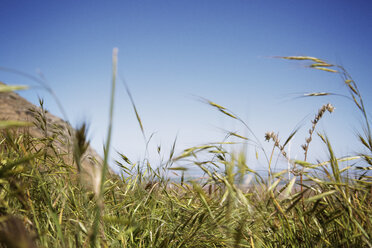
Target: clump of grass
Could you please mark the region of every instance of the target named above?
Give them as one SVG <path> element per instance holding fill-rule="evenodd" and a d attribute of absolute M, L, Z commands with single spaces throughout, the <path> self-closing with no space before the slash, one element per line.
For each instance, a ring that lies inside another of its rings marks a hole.
<path fill-rule="evenodd" d="M 0 247 L 218 247 L 371 247 L 372 227 L 372 182 L 369 174 L 371 162 L 372 141 L 367 113 L 356 84 L 343 68 L 313 57 L 282 57 L 291 60 L 308 60 L 312 64 L 308 67 L 342 75 L 352 100 L 365 119 L 365 133 L 356 136 L 368 150 L 353 157 L 336 157 L 331 142 L 325 134 L 317 133 L 327 149 L 329 160 L 315 163 L 308 162 L 307 155 L 317 124 L 326 111 L 333 112 L 333 106 L 329 104 L 324 105 L 313 120 L 304 147 L 305 161 L 292 160 L 287 156 L 286 145 L 298 134 L 296 128 L 282 144 L 276 132 L 267 132 L 266 139 L 274 142 L 270 156 L 266 156 L 269 177 L 265 178 L 251 168 L 244 151 L 239 153 L 231 151 L 236 142 L 230 142 L 228 137 L 234 137 L 265 152 L 258 139 L 252 140 L 230 131 L 224 140 L 188 148 L 179 154 L 175 154 L 176 139 L 173 144 L 167 161 L 156 169 L 146 160 L 135 162 L 119 151 L 120 159 L 116 162 L 122 169 L 120 176 L 107 173 L 108 157 L 110 145 L 112 113 L 115 89 L 116 57 L 114 52 L 113 75 L 109 133 L 105 146 L 105 157 L 99 179 L 93 183 L 99 186 L 95 190 L 84 185 L 84 181 L 78 179 L 82 170 L 55 147 L 55 140 L 61 140 L 63 133 L 50 129 L 42 109 L 36 116 L 35 125 L 44 130 L 44 137 L 32 137 L 25 128 L 16 130 L 12 124 L 0 130 Z M 84 123 L 74 134 L 74 160 L 77 165 L 87 148 L 86 127 Z M 274 149 L 279 149 L 280 154 L 292 164 L 303 168 L 299 174 L 292 169 L 275 172 L 270 169 Z M 249 128 L 239 117 L 225 107 L 211 101 L 205 101 L 229 118 L 233 118 Z M 204 174 L 202 178 L 185 178 L 191 164 L 199 168 Z M 143 126 L 132 97 L 132 104 L 144 136 Z M 175 179 L 169 177 L 168 172 L 182 175 Z M 20 232 L 17 240 L 8 233 Z M 357 161 L 355 165 L 341 166 L 351 161 Z M 284 177 L 288 172 L 294 174 L 292 179 Z M 306 183 L 297 180 L 304 175 Z M 314 97 L 320 94 L 309 94 Z"/>

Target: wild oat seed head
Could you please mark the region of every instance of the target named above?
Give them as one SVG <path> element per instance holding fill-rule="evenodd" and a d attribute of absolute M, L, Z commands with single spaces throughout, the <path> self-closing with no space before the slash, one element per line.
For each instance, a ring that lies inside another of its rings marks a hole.
<path fill-rule="evenodd" d="M 266 132 L 265 135 L 265 141 L 271 141 L 269 140 L 273 137 L 274 133 L 275 132 Z"/>
<path fill-rule="evenodd" d="M 333 112 L 335 108 L 332 104 L 328 103 L 326 106 L 326 108 L 331 114 Z"/>

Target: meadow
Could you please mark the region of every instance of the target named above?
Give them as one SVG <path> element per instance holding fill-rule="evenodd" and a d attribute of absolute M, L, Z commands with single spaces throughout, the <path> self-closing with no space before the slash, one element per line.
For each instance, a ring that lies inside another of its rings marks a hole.
<path fill-rule="evenodd" d="M 88 145 L 86 124 L 82 124 L 69 138 L 74 151 L 70 154 L 61 153 L 54 146 L 55 142 L 63 142 L 56 130 L 52 135 L 44 130 L 45 136 L 37 138 L 32 136 L 26 131 L 29 123 L 0 121 L 0 247 L 225 247 L 372 247 L 372 178 L 370 172 L 372 168 L 372 137 L 369 116 L 356 83 L 344 68 L 313 57 L 280 57 L 279 59 L 308 62 L 310 68 L 339 76 L 346 87 L 349 101 L 362 116 L 362 132 L 356 137 L 365 148 L 353 156 L 336 157 L 327 134 L 318 132 L 316 128 L 324 115 L 332 112 L 334 108 L 330 103 L 314 109 L 315 117 L 309 125 L 309 132 L 302 145 L 304 160 L 293 160 L 287 157 L 287 145 L 296 134 L 297 129 L 287 137 L 278 137 L 278 133 L 252 134 L 253 140 L 232 132 L 228 134 L 245 142 L 250 141 L 265 154 L 267 173 L 265 177 L 253 170 L 247 160 L 245 152 L 230 152 L 231 142 L 225 141 L 187 148 L 182 154 L 176 154 L 174 143 L 167 162 L 157 167 L 150 164 L 149 160 L 132 162 L 123 154 L 119 154 L 122 158 L 114 163 L 121 168 L 121 175 L 110 173 L 108 169 L 116 79 L 117 56 L 114 52 L 109 126 L 102 165 L 93 177 L 86 177 L 80 164 Z M 307 155 L 314 138 L 321 140 L 328 152 L 328 160 L 315 163 L 308 162 Z M 186 161 L 198 167 L 203 173 L 203 180 L 185 178 L 184 173 L 188 168 L 179 165 L 178 161 Z M 216 103 L 206 100 L 209 105 L 228 117 L 234 119 L 249 128 L 241 119 L 228 109 Z M 271 169 L 277 155 L 288 161 L 292 167 L 277 173 Z M 45 129 L 47 121 L 43 108 L 33 124 Z M 272 143 L 272 149 L 266 152 L 254 135 L 265 135 L 266 141 Z M 132 98 L 131 99 L 140 128 L 144 131 L 139 114 Z M 1 86 L 1 92 L 23 89 L 19 87 Z M 327 96 L 326 92 L 306 94 L 306 97 Z M 178 178 L 170 177 L 170 171 L 179 174 Z M 67 160 L 65 156 L 72 156 L 74 160 Z"/>

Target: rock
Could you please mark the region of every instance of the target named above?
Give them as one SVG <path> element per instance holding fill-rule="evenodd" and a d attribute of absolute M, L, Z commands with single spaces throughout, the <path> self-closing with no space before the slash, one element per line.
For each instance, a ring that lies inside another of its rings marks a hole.
<path fill-rule="evenodd" d="M 36 106 L 14 92 L 5 92 L 7 93 L 0 92 L 0 120 L 26 121 L 34 123 L 34 125 L 26 130 L 34 137 L 39 138 L 47 136 L 57 135 L 59 140 L 54 139 L 53 146 L 56 147 L 60 154 L 65 154 L 64 159 L 66 163 L 71 164 L 73 163 L 73 139 L 75 130 L 71 126 L 69 123 L 45 110 L 44 113 L 41 108 Z M 101 167 L 103 163 L 103 159 L 99 155 L 90 145 L 88 147 L 81 160 L 81 165 L 85 173 L 96 179 L 100 175 Z M 43 113 L 46 121 L 46 125 L 41 121 Z M 113 173 L 110 169 L 109 173 Z"/>

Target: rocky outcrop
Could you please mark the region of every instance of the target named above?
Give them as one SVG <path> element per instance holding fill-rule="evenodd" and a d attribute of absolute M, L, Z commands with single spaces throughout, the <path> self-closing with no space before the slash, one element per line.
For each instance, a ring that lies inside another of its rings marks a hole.
<path fill-rule="evenodd" d="M 75 130 L 71 126 L 69 123 L 58 117 L 29 102 L 15 92 L 0 92 L 0 120 L 25 121 L 35 123 L 26 130 L 34 137 L 41 138 L 47 136 L 51 137 L 55 135 L 59 139 L 53 139 L 53 146 L 57 148 L 60 153 L 66 154 L 65 158 L 66 162 L 72 164 L 73 162 L 73 139 Z M 102 165 L 102 159 L 92 147 L 88 146 L 88 147 L 81 160 L 81 165 L 85 172 L 94 178 L 96 178 Z"/>

